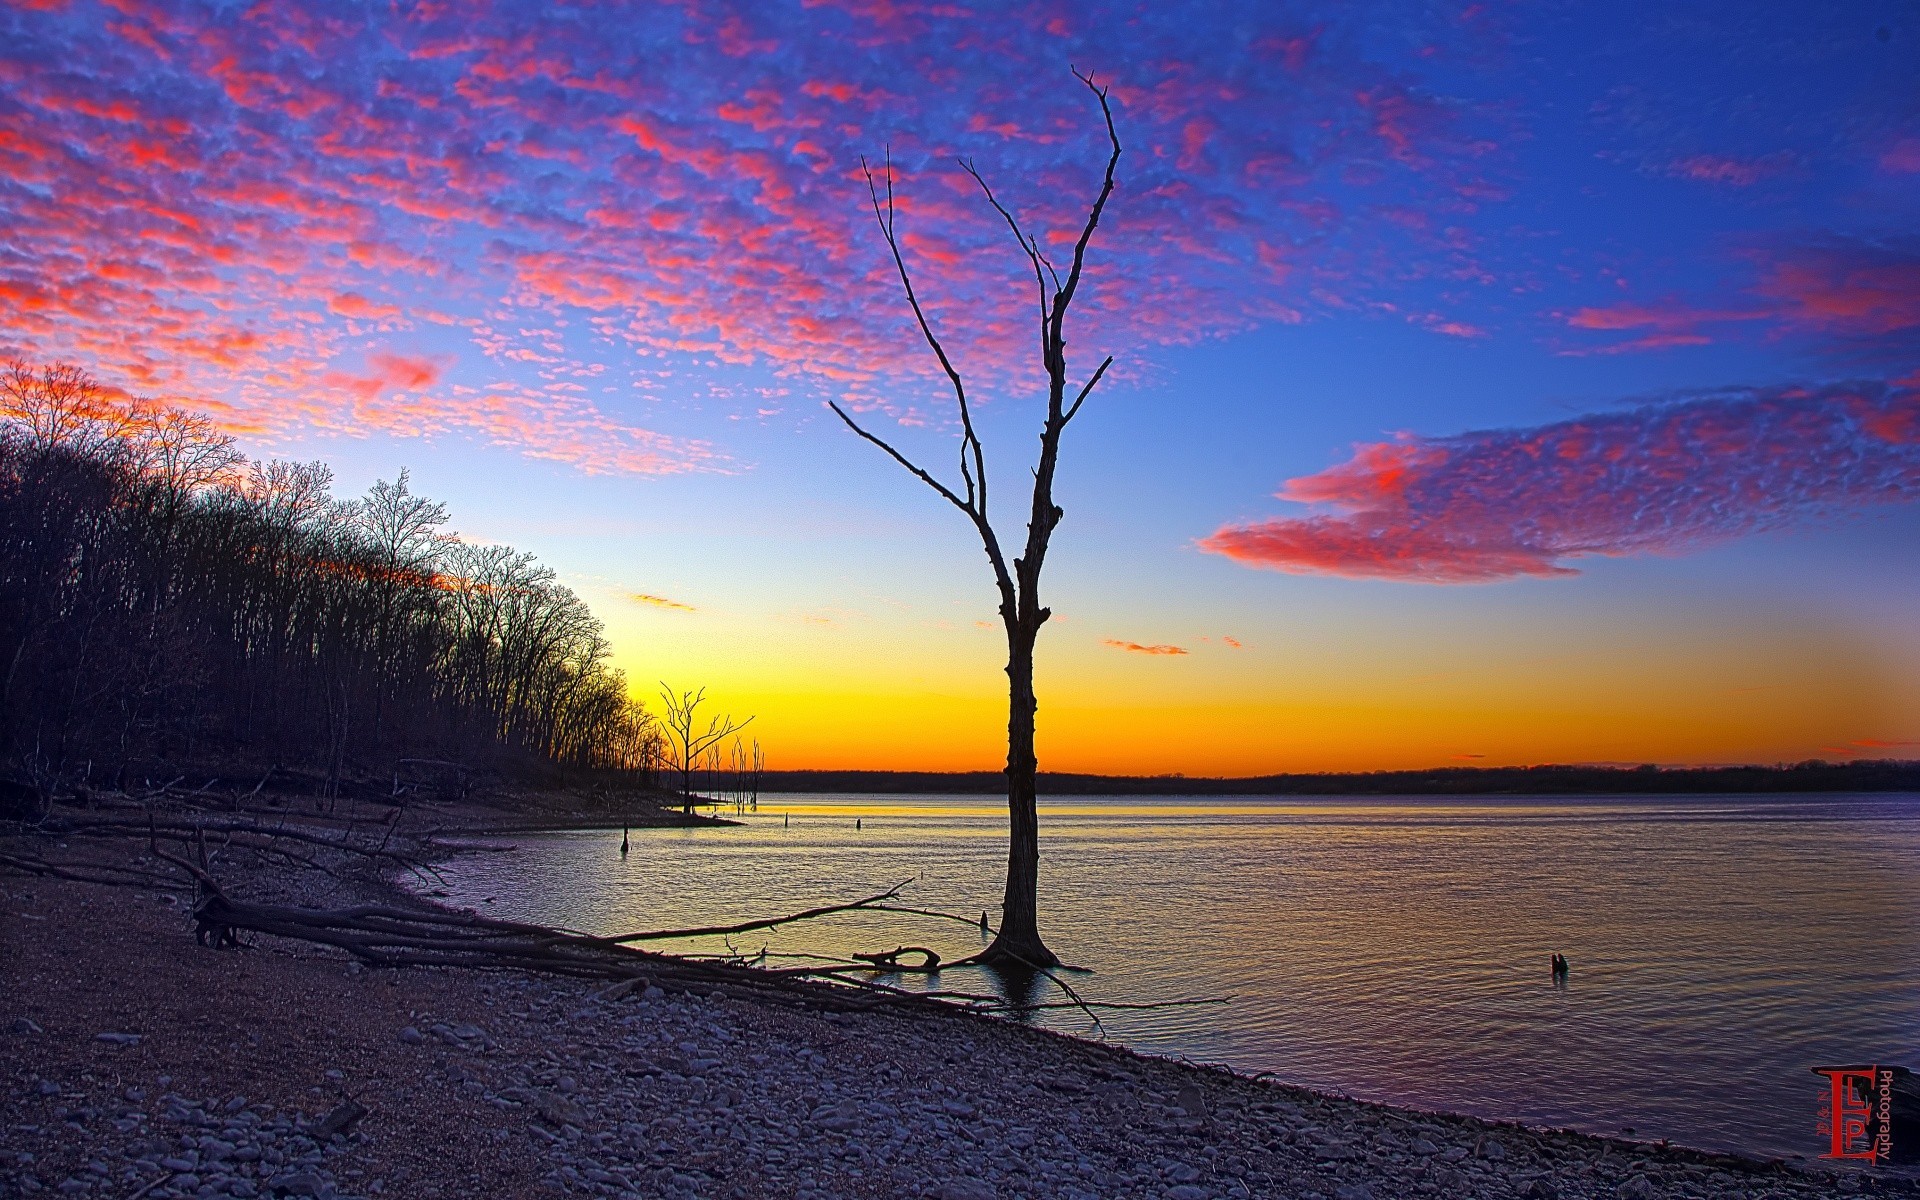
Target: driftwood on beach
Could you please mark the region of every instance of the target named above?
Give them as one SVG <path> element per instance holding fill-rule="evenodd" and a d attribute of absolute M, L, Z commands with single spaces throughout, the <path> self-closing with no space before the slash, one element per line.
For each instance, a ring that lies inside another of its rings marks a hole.
<path fill-rule="evenodd" d="M 1096 1009 L 1170 1007 L 1194 1001 L 1119 1005 L 1085 1000 L 1048 971 L 1069 998 L 1066 1004 L 1017 1004 L 995 995 L 947 990 L 910 991 L 876 981 L 874 975 L 939 972 L 941 956 L 925 947 L 906 947 L 801 967 L 767 968 L 742 955 L 721 959 L 665 954 L 633 944 L 750 931 L 850 911 L 897 911 L 884 903 L 899 896 L 899 887 L 859 900 L 736 925 L 667 930 L 602 937 L 466 913 L 419 911 L 372 904 L 326 910 L 249 903 L 230 898 L 199 868 L 163 851 L 156 853 L 195 874 L 204 892 L 193 913 L 198 926 L 215 934 L 239 930 L 338 947 L 376 968 L 418 965 L 522 970 L 609 981 L 611 995 L 656 985 L 666 990 L 699 990 L 811 1009 L 866 1011 L 887 1006 L 908 1006 L 920 1010 L 998 1013 L 1060 1007 L 1080 1008 L 1097 1022 Z M 921 961 L 903 964 L 901 957 L 918 955 Z"/>
<path fill-rule="evenodd" d="M 12 823 L 14 838 L 0 845 L 0 869 L 89 883 L 192 894 L 195 938 L 213 948 L 237 946 L 242 932 L 335 947 L 374 967 L 434 966 L 523 971 L 606 981 L 608 997 L 648 989 L 717 993 L 795 1007 L 841 1011 L 905 1008 L 938 1013 L 967 1012 L 1004 1015 L 1056 1008 L 1078 1009 L 1098 1030 L 1100 1009 L 1167 1007 L 1196 1001 L 1140 1005 L 1087 1001 L 1055 969 L 1034 965 L 1032 974 L 1052 981 L 1064 999 L 1052 1002 L 931 986 L 908 989 L 886 981 L 912 974 L 932 985 L 942 972 L 979 964 L 975 957 L 948 961 L 930 947 L 914 944 L 838 957 L 801 953 L 667 954 L 653 945 L 707 938 L 729 938 L 847 913 L 897 914 L 982 928 L 976 919 L 905 903 L 901 894 L 911 879 L 861 898 L 741 921 L 601 936 L 462 912 L 393 903 L 316 908 L 243 899 L 217 877 L 235 851 L 273 872 L 314 872 L 338 879 L 350 874 L 404 872 L 427 884 L 444 883 L 432 861 L 415 855 L 419 835 L 398 838 L 394 820 L 297 823 L 285 812 L 243 808 L 214 813 L 194 810 L 163 790 L 141 803 L 102 808 L 55 808 L 32 823 Z M 101 856 L 48 858 L 44 843 L 81 841 L 144 843 L 145 853 L 127 865 Z"/>

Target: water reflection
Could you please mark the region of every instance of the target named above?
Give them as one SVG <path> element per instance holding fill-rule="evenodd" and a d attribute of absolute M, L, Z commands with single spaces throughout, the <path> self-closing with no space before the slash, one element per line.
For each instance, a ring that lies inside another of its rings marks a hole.
<path fill-rule="evenodd" d="M 986 978 L 995 992 L 1012 1011 L 1012 1019 L 1025 1023 L 1030 1022 L 1037 1013 L 1036 1007 L 1051 998 L 1046 994 L 1049 981 L 1043 972 L 1009 961 L 981 968 L 978 973 Z"/>
<path fill-rule="evenodd" d="M 1920 797 L 1874 797 L 1197 801 L 1166 797 L 1043 805 L 1041 929 L 1057 954 L 1098 973 L 1069 980 L 1091 1000 L 1133 1002 L 1229 995 L 1230 1006 L 1101 1014 L 1109 1036 L 1144 1050 L 1220 1062 L 1359 1096 L 1527 1121 L 1769 1153 L 1818 1153 L 1810 1065 L 1851 1061 L 1920 1062 L 1920 915 L 1911 882 L 1920 875 Z M 961 922 L 859 912 L 736 938 L 733 950 L 837 954 L 924 944 L 952 962 L 981 948 L 971 915 L 997 900 L 1004 870 L 1004 814 L 994 799 L 765 798 L 740 829 L 634 830 L 630 856 L 600 833 L 517 839 L 517 853 L 473 856 L 448 872 L 457 902 L 512 916 L 603 932 L 744 920 L 872 893 L 909 876 L 911 904 L 968 916 Z M 1044 977 L 1009 987 L 978 970 L 946 971 L 937 982 L 903 974 L 897 985 L 995 993 L 1033 1004 L 1059 1000 Z M 1084 1034 L 1084 1014 L 1050 1007 L 1030 1014 L 1033 1022 Z M 1565 978 L 1550 972 L 1554 952 L 1570 961 Z"/>

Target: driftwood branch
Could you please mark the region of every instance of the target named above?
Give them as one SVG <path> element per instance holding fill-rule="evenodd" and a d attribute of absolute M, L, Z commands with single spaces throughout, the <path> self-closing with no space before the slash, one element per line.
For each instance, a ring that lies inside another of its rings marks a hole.
<path fill-rule="evenodd" d="M 938 953 L 928 948 L 915 946 L 901 946 L 892 951 L 872 953 L 853 953 L 852 958 L 866 962 L 876 968 L 890 973 L 899 972 L 932 974 L 940 971 L 942 959 Z M 918 955 L 922 958 L 918 964 L 900 962 L 902 955 Z"/>
<path fill-rule="evenodd" d="M 639 941 L 681 939 L 704 936 L 721 936 L 755 931 L 842 912 L 872 907 L 886 900 L 897 898 L 910 879 L 882 893 L 848 903 L 818 907 L 783 916 L 724 926 L 699 927 L 618 935 L 600 940 L 612 945 L 618 945 Z"/>

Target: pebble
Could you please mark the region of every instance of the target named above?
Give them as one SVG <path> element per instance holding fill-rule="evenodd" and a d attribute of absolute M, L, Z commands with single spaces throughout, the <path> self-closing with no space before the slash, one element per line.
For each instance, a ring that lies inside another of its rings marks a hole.
<path fill-rule="evenodd" d="M 472 1105 L 474 1137 L 497 1140 L 504 1156 L 532 1162 L 535 1200 L 900 1197 L 904 1200 L 1264 1200 L 1413 1200 L 1488 1197 L 1516 1200 L 1698 1200 L 1725 1195 L 1818 1200 L 1836 1194 L 1830 1178 L 1789 1170 L 1687 1160 L 1677 1152 L 1373 1107 L 989 1025 L 840 1014 L 833 1018 L 651 988 L 597 1001 L 591 985 L 524 977 L 494 981 L 486 1028 L 451 1015 L 418 1013 L 397 1040 L 432 1050 L 397 1057 L 448 1102 Z M 331 1085 L 302 1112 L 236 1097 L 196 1099 L 169 1091 L 169 1081 L 125 1071 L 91 1101 L 87 1083 L 28 1078 L 0 1101 L 0 1197 L 61 1193 L 124 1197 L 153 1182 L 148 1200 L 229 1196 L 244 1200 L 421 1197 L 461 1200 L 479 1193 L 446 1180 L 396 1179 L 379 1155 L 382 1140 L 407 1136 L 406 1116 L 368 1095 L 372 1133 L 335 1137 L 322 1147 L 306 1134 L 338 1099 Z M 295 1095 L 345 1072 L 320 1070 Z M 1875 1194 L 1920 1197 L 1920 1186 Z"/>

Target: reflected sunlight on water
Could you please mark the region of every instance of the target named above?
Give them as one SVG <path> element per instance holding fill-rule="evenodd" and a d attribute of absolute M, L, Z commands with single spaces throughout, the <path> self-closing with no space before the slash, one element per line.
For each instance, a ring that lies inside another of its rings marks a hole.
<path fill-rule="evenodd" d="M 1920 1066 L 1920 796 L 1602 798 L 1066 799 L 1042 804 L 1042 932 L 1058 955 L 1095 973 L 1074 980 L 1083 996 L 1118 1002 L 1229 995 L 1230 1005 L 1102 1015 L 1110 1038 L 1143 1051 L 1217 1062 L 1348 1095 L 1492 1117 L 1763 1153 L 1815 1155 L 1816 1065 L 1869 1060 Z M 632 855 L 618 857 L 618 832 L 513 837 L 515 853 L 465 856 L 446 871 L 455 906 L 602 933 L 759 917 L 870 893 L 912 876 L 912 902 L 971 916 L 997 904 L 1004 865 L 1005 811 L 993 797 L 766 797 L 741 828 L 634 831 Z M 751 952 L 882 950 L 910 941 L 959 958 L 982 943 L 967 927 L 905 916 L 855 915 L 745 936 L 734 948 Z M 1556 988 L 1547 966 L 1554 950 L 1572 960 L 1570 980 Z M 1046 1024 L 1085 1034 L 1079 1013 L 1047 1012 Z M 972 972 L 946 972 L 942 986 L 982 990 Z"/>

